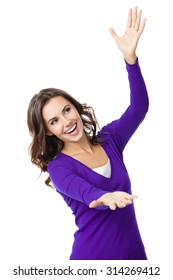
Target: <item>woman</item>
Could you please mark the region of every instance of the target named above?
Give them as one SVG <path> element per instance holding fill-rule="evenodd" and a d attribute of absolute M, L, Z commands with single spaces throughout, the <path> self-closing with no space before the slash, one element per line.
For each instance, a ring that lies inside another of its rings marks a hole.
<path fill-rule="evenodd" d="M 141 19 L 142 11 L 135 7 L 133 11 L 129 9 L 127 26 L 124 35 L 119 38 L 114 30 L 110 29 L 111 34 L 124 57 L 130 88 L 130 105 L 121 117 L 117 120 L 105 126 L 97 133 L 97 121 L 94 115 L 93 109 L 85 104 L 81 104 L 71 96 L 62 90 L 51 88 L 42 90 L 31 99 L 28 110 L 28 125 L 32 138 L 32 142 L 30 146 L 30 150 L 32 162 L 38 166 L 43 171 L 48 171 L 50 177 L 46 181 L 47 186 L 52 182 L 57 192 L 61 194 L 68 206 L 72 209 L 78 229 L 74 235 L 74 242 L 71 255 L 69 260 L 147 260 L 144 246 L 139 231 L 135 215 L 135 210 L 132 202 L 136 196 L 131 194 L 131 186 L 129 176 L 123 161 L 123 151 L 128 141 L 144 118 L 148 110 L 148 99 L 147 90 L 140 69 L 136 51 L 138 41 L 145 27 L 145 19 L 141 24 Z"/>

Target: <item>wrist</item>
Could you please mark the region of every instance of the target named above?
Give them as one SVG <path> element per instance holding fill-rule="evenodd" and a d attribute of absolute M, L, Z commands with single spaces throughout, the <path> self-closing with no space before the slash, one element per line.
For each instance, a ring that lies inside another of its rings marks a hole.
<path fill-rule="evenodd" d="M 127 61 L 125 62 L 131 65 L 135 64 L 137 60 L 137 57 L 135 53 L 134 55 L 130 56 L 124 56 L 124 60 Z"/>

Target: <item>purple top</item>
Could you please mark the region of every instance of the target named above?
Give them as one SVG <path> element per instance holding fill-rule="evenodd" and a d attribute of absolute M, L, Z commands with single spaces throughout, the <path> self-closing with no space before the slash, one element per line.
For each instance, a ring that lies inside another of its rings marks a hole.
<path fill-rule="evenodd" d="M 68 206 L 72 209 L 78 229 L 74 235 L 74 242 L 70 259 L 73 260 L 143 260 L 147 259 L 143 243 L 141 238 L 136 219 L 134 205 L 130 205 L 124 208 L 117 208 L 114 212 L 104 205 L 96 208 L 88 208 L 90 202 L 97 199 L 107 192 L 122 191 L 131 193 L 131 185 L 128 173 L 123 161 L 123 150 L 128 141 L 144 118 L 148 109 L 148 99 L 147 90 L 140 69 L 138 61 L 133 65 L 126 64 L 130 88 L 130 105 L 121 117 L 117 120 L 105 126 L 98 132 L 98 136 L 105 139 L 102 146 L 110 160 L 111 166 L 111 178 L 104 177 L 77 160 L 60 152 L 53 161 L 48 164 L 48 171 L 53 184 L 57 191 L 61 194 Z"/>

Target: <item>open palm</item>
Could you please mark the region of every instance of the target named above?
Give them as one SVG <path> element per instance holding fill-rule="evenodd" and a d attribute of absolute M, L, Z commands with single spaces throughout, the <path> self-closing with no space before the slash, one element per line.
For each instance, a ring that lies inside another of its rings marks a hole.
<path fill-rule="evenodd" d="M 141 22 L 142 10 L 137 11 L 139 10 L 136 6 L 132 12 L 131 8 L 128 13 L 128 17 L 126 29 L 124 35 L 120 37 L 117 34 L 114 29 L 110 28 L 109 30 L 117 45 L 120 50 L 123 54 L 125 59 L 130 62 L 137 59 L 136 58 L 136 50 L 138 43 L 140 37 L 145 27 L 146 19 L 144 19 L 141 24 Z"/>

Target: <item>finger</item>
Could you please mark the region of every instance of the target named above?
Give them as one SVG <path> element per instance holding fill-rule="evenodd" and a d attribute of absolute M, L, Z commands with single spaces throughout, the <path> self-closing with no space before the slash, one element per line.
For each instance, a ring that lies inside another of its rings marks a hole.
<path fill-rule="evenodd" d="M 126 196 L 126 199 L 128 199 L 132 200 L 138 197 L 139 196 L 135 195 L 130 194 Z"/>
<path fill-rule="evenodd" d="M 93 201 L 89 204 L 89 208 L 95 208 L 99 206 L 107 205 L 104 201 L 97 199 L 99 200 L 95 200 Z"/>
<path fill-rule="evenodd" d="M 117 206 L 115 203 L 111 203 L 108 205 L 111 210 L 116 210 Z"/>
<path fill-rule="evenodd" d="M 100 204 L 95 200 L 93 201 L 89 204 L 89 208 L 94 208 L 98 206 Z"/>
<path fill-rule="evenodd" d="M 114 39 L 118 38 L 118 36 L 113 28 L 109 28 L 109 31 L 111 35 Z"/>
<path fill-rule="evenodd" d="M 137 15 L 135 26 L 135 28 L 138 32 L 140 26 L 142 13 L 142 9 L 141 11 L 140 9 Z"/>
<path fill-rule="evenodd" d="M 128 28 L 130 28 L 132 24 L 132 9 L 130 9 L 128 13 L 127 27 Z"/>
<path fill-rule="evenodd" d="M 121 200 L 117 202 L 116 203 L 119 208 L 122 208 L 126 207 L 126 204 L 123 200 Z"/>
<path fill-rule="evenodd" d="M 144 19 L 139 30 L 139 34 L 141 35 L 144 30 L 146 23 L 146 19 Z"/>
<path fill-rule="evenodd" d="M 133 11 L 132 22 L 132 27 L 135 27 L 137 16 L 137 7 L 135 7 Z"/>
<path fill-rule="evenodd" d="M 125 197 L 125 198 L 118 201 L 116 203 L 119 208 L 123 208 L 133 203 L 133 200 L 132 199 L 137 197 L 138 196 L 131 195 L 131 197 L 129 198 Z"/>
<path fill-rule="evenodd" d="M 128 205 L 132 204 L 134 202 L 132 200 L 128 199 L 126 199 L 125 204 Z"/>

